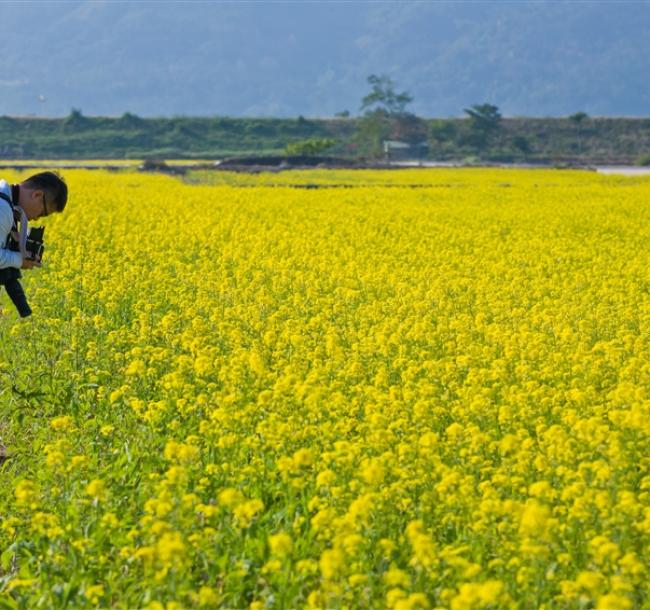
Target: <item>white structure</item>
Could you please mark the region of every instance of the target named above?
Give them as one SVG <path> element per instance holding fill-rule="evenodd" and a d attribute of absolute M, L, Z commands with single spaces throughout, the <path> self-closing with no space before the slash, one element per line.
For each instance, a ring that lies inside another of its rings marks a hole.
<path fill-rule="evenodd" d="M 428 143 L 425 141 L 414 144 L 410 144 L 406 142 L 394 140 L 383 140 L 383 146 L 384 156 L 387 161 L 396 160 L 425 159 L 428 153 Z"/>

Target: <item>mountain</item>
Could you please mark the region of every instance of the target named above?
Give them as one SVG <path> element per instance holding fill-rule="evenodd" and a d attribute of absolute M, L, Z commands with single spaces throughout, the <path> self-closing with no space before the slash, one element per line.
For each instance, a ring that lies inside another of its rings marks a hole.
<path fill-rule="evenodd" d="M 650 114 L 650 89 L 645 78 L 650 72 L 650 2 L 573 2 L 551 1 L 505 2 L 95 2 L 12 2 L 1 2 L 2 45 L 0 55 L 0 115 L 67 116 L 73 107 L 88 115 L 121 115 L 127 111 L 144 117 L 178 115 L 225 116 L 329 117 L 345 109 L 357 115 L 361 99 L 369 90 L 366 80 L 371 73 L 391 76 L 398 91 L 408 91 L 415 98 L 410 110 L 427 117 L 460 116 L 468 105 L 486 102 L 496 104 L 505 116 L 565 116 L 582 110 L 593 116 L 646 116 Z"/>

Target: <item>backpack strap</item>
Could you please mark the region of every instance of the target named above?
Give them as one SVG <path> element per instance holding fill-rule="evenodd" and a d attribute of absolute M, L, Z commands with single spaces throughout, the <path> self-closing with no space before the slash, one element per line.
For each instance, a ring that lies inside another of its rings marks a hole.
<path fill-rule="evenodd" d="M 21 207 L 15 208 L 10 198 L 4 193 L 0 192 L 0 198 L 8 203 L 14 213 L 14 221 L 12 230 L 19 233 L 19 238 L 18 242 L 20 251 L 23 257 L 27 257 L 26 249 L 27 231 L 28 221 L 24 211 Z M 20 217 L 20 231 L 18 231 L 18 226 L 16 218 L 16 213 L 20 212 L 19 219 Z M 5 245 L 5 249 L 9 241 L 10 234 L 8 236 Z"/>
<path fill-rule="evenodd" d="M 0 193 L 0 199 L 5 201 L 11 208 L 13 213 L 13 204 L 10 198 L 5 193 L 1 192 Z M 4 245 L 5 249 L 6 248 L 9 242 L 10 236 L 8 235 Z M 14 219 L 13 230 L 17 230 L 17 228 L 15 220 Z"/>
<path fill-rule="evenodd" d="M 2 199 L 5 201 L 13 208 L 13 204 L 10 198 L 5 193 L 1 192 L 0 193 L 0 199 Z"/>

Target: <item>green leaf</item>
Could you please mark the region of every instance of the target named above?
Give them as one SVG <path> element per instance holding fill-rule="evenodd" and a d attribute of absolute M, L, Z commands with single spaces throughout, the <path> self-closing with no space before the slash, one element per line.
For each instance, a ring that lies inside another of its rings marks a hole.
<path fill-rule="evenodd" d="M 15 555 L 15 549 L 14 545 L 10 545 L 0 556 L 0 566 L 2 567 L 3 571 L 8 572 L 11 568 L 12 561 Z"/>
<path fill-rule="evenodd" d="M 11 597 L 9 593 L 2 593 L 0 596 L 0 610 L 18 610 L 19 607 L 17 601 Z"/>

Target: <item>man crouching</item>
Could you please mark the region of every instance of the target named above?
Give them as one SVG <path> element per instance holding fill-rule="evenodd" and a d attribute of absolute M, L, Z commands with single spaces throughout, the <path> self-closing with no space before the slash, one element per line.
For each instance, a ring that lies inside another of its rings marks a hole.
<path fill-rule="evenodd" d="M 19 281 L 21 269 L 30 269 L 41 266 L 42 243 L 40 249 L 35 252 L 33 248 L 28 248 L 34 241 L 28 242 L 27 231 L 28 221 L 39 219 L 64 210 L 67 202 L 67 186 L 60 176 L 54 172 L 46 171 L 34 175 L 18 184 L 10 184 L 0 179 L 0 283 L 3 284 L 22 317 L 29 316 L 31 312 Z M 20 234 L 17 228 L 20 222 Z M 42 242 L 42 228 L 40 232 Z"/>

